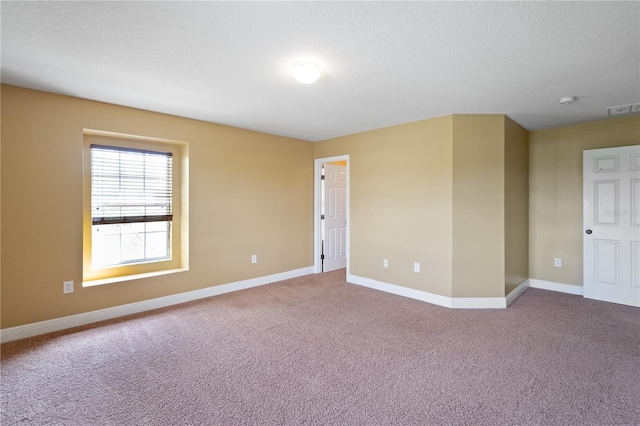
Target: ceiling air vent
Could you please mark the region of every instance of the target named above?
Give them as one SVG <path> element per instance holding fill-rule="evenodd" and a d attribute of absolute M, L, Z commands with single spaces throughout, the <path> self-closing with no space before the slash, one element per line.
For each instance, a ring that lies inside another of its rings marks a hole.
<path fill-rule="evenodd" d="M 636 112 L 640 112 L 640 103 L 635 103 L 637 104 L 624 105 L 620 106 L 610 107 L 608 109 L 608 115 L 612 116 L 617 115 L 626 114 Z"/>

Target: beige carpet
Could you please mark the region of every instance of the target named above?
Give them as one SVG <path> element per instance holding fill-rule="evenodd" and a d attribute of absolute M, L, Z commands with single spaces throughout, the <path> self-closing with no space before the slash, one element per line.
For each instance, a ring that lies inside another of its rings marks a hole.
<path fill-rule="evenodd" d="M 345 283 L 343 270 L 331 273 L 304 277 L 81 328 L 2 345 L 1 384 L 2 425 L 380 425 L 640 425 L 640 309 L 587 300 L 579 297 L 530 288 L 506 310 L 451 310 Z"/>

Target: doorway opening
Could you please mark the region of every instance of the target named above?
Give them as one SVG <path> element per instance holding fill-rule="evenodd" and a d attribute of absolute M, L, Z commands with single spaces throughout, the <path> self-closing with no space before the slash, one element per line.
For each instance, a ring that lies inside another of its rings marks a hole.
<path fill-rule="evenodd" d="M 348 275 L 349 265 L 348 259 L 349 253 L 349 155 L 325 158 L 315 160 L 314 177 L 314 273 L 320 273 L 343 268 L 347 268 Z"/>

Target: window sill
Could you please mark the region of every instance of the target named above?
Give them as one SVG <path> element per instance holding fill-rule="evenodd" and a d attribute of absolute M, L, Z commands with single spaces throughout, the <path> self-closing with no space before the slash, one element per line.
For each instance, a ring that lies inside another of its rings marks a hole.
<path fill-rule="evenodd" d="M 88 287 L 114 283 L 130 281 L 154 277 L 188 271 L 188 268 L 180 268 L 176 269 L 173 269 L 153 272 L 140 274 L 130 275 L 110 278 L 95 280 L 83 281 L 82 286 L 84 287 Z"/>

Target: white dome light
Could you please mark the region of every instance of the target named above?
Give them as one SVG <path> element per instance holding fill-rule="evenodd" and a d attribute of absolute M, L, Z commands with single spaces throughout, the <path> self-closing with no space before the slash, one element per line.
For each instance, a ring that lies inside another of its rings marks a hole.
<path fill-rule="evenodd" d="M 297 62 L 292 65 L 291 70 L 293 75 L 296 80 L 303 84 L 309 84 L 315 82 L 320 77 L 321 71 L 320 66 L 314 62 L 306 61 Z"/>
<path fill-rule="evenodd" d="M 566 96 L 559 99 L 558 102 L 559 103 L 563 105 L 568 105 L 578 100 L 577 96 Z"/>

